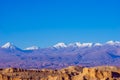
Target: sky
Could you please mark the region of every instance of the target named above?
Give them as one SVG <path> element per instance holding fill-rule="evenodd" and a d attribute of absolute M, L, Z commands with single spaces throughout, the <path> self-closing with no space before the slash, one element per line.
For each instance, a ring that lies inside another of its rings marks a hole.
<path fill-rule="evenodd" d="M 34 45 L 41 47 L 46 47 L 51 46 L 59 42 L 69 43 L 74 42 L 105 42 L 111 40 L 115 40 L 120 41 L 120 0 L 0 0 L 0 45 L 2 45 L 7 42 L 11 42 L 17 46 L 21 47 L 22 48 L 28 47 Z"/>

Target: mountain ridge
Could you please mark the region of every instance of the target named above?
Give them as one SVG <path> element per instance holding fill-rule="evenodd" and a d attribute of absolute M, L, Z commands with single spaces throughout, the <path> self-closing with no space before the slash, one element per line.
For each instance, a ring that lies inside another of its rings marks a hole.
<path fill-rule="evenodd" d="M 89 47 L 102 46 L 107 45 L 120 46 L 120 41 L 114 41 L 110 40 L 112 41 L 108 41 L 105 43 L 98 43 L 100 42 L 95 43 L 89 42 L 83 43 L 77 42 L 66 44 L 64 42 L 60 42 L 52 46 L 48 47 L 46 48 L 50 48 L 50 47 L 53 48 L 58 48 L 58 49 L 62 48 L 75 47 L 80 47 L 78 48 L 83 47 Z M 15 48 L 19 48 L 12 43 L 8 42 L 6 43 L 2 46 L 0 46 L 2 48 L 12 48 L 10 49 Z M 28 47 L 21 50 L 37 50 L 41 48 L 38 46 L 30 46 L 32 47 Z M 20 47 L 20 49 L 21 49 L 21 48 Z"/>
<path fill-rule="evenodd" d="M 114 45 L 112 41 L 103 45 L 103 44 L 97 43 L 93 44 L 93 46 L 83 47 L 76 47 L 76 45 L 72 47 L 71 46 L 67 47 L 60 47 L 54 48 L 56 47 L 41 48 L 33 50 L 22 50 L 18 48 L 12 49 L 8 47 L 7 49 L 5 48 L 0 48 L 0 68 L 12 67 L 21 68 L 30 68 L 28 69 L 35 68 L 49 68 L 56 69 L 63 68 L 69 66 L 74 65 L 91 66 L 89 67 L 96 66 L 107 65 L 116 66 L 120 66 L 120 45 L 118 41 L 114 42 Z M 94 45 L 97 44 L 97 46 Z M 88 44 L 87 42 L 86 44 Z"/>

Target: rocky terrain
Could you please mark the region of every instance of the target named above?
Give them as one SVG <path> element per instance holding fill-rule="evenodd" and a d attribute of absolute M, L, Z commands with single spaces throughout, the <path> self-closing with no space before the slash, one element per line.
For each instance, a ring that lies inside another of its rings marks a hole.
<path fill-rule="evenodd" d="M 34 69 L 28 70 L 16 68 L 12 68 L 0 69 L 0 80 L 120 80 L 120 68 L 111 66 L 104 66 L 96 67 L 92 67 L 86 68 L 88 67 L 73 66 L 71 66 L 69 67 L 57 70 L 45 69 L 38 70 Z"/>

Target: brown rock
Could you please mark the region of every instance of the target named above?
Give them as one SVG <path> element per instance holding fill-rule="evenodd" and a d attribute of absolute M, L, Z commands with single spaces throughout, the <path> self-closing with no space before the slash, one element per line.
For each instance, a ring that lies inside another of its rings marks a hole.
<path fill-rule="evenodd" d="M 108 66 L 95 67 L 89 68 L 84 68 L 79 66 L 73 67 L 75 66 L 70 66 L 70 67 L 59 70 L 53 70 L 47 69 L 37 70 L 31 69 L 33 70 L 27 70 L 16 68 L 10 68 L 4 69 L 0 69 L 0 80 L 120 80 L 120 68 Z"/>

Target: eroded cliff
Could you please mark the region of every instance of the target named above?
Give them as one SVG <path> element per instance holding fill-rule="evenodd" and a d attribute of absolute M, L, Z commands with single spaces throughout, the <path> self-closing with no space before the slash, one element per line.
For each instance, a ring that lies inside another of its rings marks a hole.
<path fill-rule="evenodd" d="M 37 70 L 31 69 L 33 70 L 28 70 L 16 68 L 12 68 L 0 69 L 0 80 L 120 80 L 120 68 L 116 67 L 108 66 L 92 67 L 89 68 L 85 67 L 75 66 L 72 66 L 58 70 L 54 70 L 46 69 Z"/>

